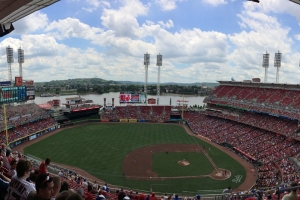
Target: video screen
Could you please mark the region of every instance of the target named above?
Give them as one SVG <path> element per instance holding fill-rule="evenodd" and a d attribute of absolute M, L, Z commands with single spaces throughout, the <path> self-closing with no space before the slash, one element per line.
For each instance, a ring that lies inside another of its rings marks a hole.
<path fill-rule="evenodd" d="M 145 101 L 145 95 L 135 94 L 120 94 L 119 99 L 120 97 L 120 103 L 145 103 L 146 99 Z"/>

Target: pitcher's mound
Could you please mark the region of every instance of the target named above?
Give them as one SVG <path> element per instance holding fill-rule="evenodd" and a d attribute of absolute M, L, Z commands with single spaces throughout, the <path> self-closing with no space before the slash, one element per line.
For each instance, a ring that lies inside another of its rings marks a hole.
<path fill-rule="evenodd" d="M 188 161 L 184 160 L 180 160 L 179 162 L 178 160 L 178 164 L 184 166 L 188 166 L 190 163 Z"/>

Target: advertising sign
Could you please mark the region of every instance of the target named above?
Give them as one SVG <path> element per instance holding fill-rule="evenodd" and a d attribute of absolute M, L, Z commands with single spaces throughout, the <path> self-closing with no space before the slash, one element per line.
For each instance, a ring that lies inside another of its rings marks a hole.
<path fill-rule="evenodd" d="M 18 86 L 16 87 L 22 86 L 22 81 L 23 83 L 22 78 L 23 77 L 15 77 L 15 86 Z"/>
<path fill-rule="evenodd" d="M 11 85 L 11 81 L 1 81 L 0 84 L 0 86 L 10 86 Z"/>
<path fill-rule="evenodd" d="M 119 99 L 120 97 L 120 103 L 139 103 L 146 104 L 146 96 L 143 94 L 139 95 L 141 94 L 120 94 Z"/>
<path fill-rule="evenodd" d="M 149 98 L 148 100 L 148 104 L 156 104 L 156 99 L 153 98 Z"/>
<path fill-rule="evenodd" d="M 26 101 L 27 100 L 26 95 L 26 87 L 22 86 L 23 87 L 18 87 L 18 97 L 17 101 L 20 102 Z"/>
<path fill-rule="evenodd" d="M 140 96 L 140 103 L 142 104 L 146 104 L 147 102 L 147 100 L 146 95 L 142 94 Z"/>
<path fill-rule="evenodd" d="M 137 94 L 131 94 L 131 99 L 129 100 L 133 103 L 139 103 L 140 101 L 140 95 L 139 94 L 135 95 Z"/>
<path fill-rule="evenodd" d="M 26 86 L 30 86 L 34 85 L 34 81 L 32 80 L 25 80 L 24 83 Z"/>
<path fill-rule="evenodd" d="M 35 133 L 34 135 L 29 136 L 29 140 L 32 140 L 36 138 L 37 137 Z"/>
<path fill-rule="evenodd" d="M 26 99 L 29 100 L 34 100 L 35 98 L 35 90 L 34 86 L 26 86 Z"/>
<path fill-rule="evenodd" d="M 2 103 L 9 103 L 16 102 L 18 98 L 18 91 L 17 87 L 4 87 L 6 88 L 1 88 L 0 101 Z"/>

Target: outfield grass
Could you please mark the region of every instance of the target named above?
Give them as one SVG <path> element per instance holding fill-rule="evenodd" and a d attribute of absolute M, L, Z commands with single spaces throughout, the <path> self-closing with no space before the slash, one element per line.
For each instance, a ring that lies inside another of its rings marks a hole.
<path fill-rule="evenodd" d="M 211 173 L 214 169 L 214 168 L 203 153 L 189 152 L 171 152 L 167 154 L 162 152 L 158 153 L 153 154 L 152 162 L 152 171 L 156 172 L 160 177 L 167 177 L 188 176 L 192 176 L 207 175 Z M 185 166 L 180 165 L 179 166 L 178 161 L 182 160 L 184 159 L 190 163 L 189 165 Z"/>
<path fill-rule="evenodd" d="M 103 180 L 111 184 L 120 185 L 135 189 L 145 190 L 149 191 L 151 186 L 156 192 L 182 193 L 182 191 L 190 191 L 194 194 L 198 193 L 198 190 L 223 189 L 229 186 L 236 188 L 244 181 L 246 173 L 244 168 L 236 161 L 232 158 L 218 149 L 201 140 L 188 135 L 182 127 L 173 125 L 159 124 L 122 124 L 113 123 L 109 124 L 91 124 L 64 130 L 24 149 L 25 154 L 31 154 L 44 160 L 46 157 L 50 157 L 52 161 L 78 167 Z M 169 180 L 157 181 L 149 180 L 145 181 L 137 180 L 128 180 L 122 176 L 122 163 L 125 156 L 135 149 L 155 144 L 179 144 L 196 144 L 205 145 L 206 148 L 210 148 L 209 154 L 218 166 L 218 167 L 227 169 L 232 172 L 232 178 L 221 181 L 217 181 L 210 178 L 193 179 L 188 178 L 177 180 Z M 231 180 L 237 175 L 243 175 L 241 183 L 235 183 Z"/>

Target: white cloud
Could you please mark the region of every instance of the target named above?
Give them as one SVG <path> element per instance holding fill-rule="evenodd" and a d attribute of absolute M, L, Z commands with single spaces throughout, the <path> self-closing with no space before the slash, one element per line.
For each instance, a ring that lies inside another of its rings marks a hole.
<path fill-rule="evenodd" d="M 294 38 L 299 41 L 300 41 L 300 34 L 296 34 L 295 36 L 294 34 Z"/>
<path fill-rule="evenodd" d="M 22 34 L 34 32 L 43 29 L 48 23 L 48 19 L 47 15 L 39 11 L 37 11 L 19 20 L 13 24 L 15 28 L 15 29 L 14 33 L 18 34 Z"/>
<path fill-rule="evenodd" d="M 174 25 L 172 20 L 168 20 L 165 24 L 163 21 L 159 21 L 158 24 L 160 24 L 162 28 L 172 28 Z"/>
<path fill-rule="evenodd" d="M 102 6 L 102 7 L 106 8 L 110 8 L 110 4 L 109 1 L 103 0 L 86 0 L 86 2 L 88 5 L 88 7 L 82 7 L 83 10 L 90 12 L 92 12 L 98 9 L 98 7 Z"/>
<path fill-rule="evenodd" d="M 299 5 L 289 1 L 277 0 L 266 0 L 268 1 L 263 0 L 265 1 L 260 1 L 260 3 L 258 4 L 250 2 L 244 2 L 244 9 L 250 11 L 255 11 L 255 10 L 259 12 L 268 13 L 272 12 L 277 13 L 287 13 L 297 18 L 297 19 L 300 23 L 300 18 Z"/>
<path fill-rule="evenodd" d="M 58 39 L 70 38 L 72 37 L 79 38 L 83 38 L 88 40 L 92 40 L 96 38 L 98 34 L 102 32 L 102 29 L 93 27 L 91 27 L 88 25 L 81 22 L 77 19 L 71 18 L 66 18 L 66 19 L 55 21 L 49 24 L 45 29 L 46 32 L 50 32 L 48 34 L 52 35 Z"/>
<path fill-rule="evenodd" d="M 237 16 L 240 18 L 240 24 L 243 29 L 240 33 L 230 34 L 228 37 L 233 46 L 232 47 L 232 52 L 227 59 L 231 61 L 236 65 L 230 69 L 232 76 L 240 80 L 246 79 L 250 79 L 257 76 L 263 80 L 264 74 L 264 70 L 262 67 L 262 55 L 267 49 L 270 54 L 270 60 L 269 77 L 268 82 L 275 82 L 276 71 L 274 67 L 274 54 L 279 50 L 282 54 L 282 67 L 280 70 L 280 82 L 293 82 L 293 80 L 297 80 L 293 72 L 298 70 L 293 63 L 294 62 L 293 58 L 299 57 L 298 53 L 293 52 L 291 46 L 293 44 L 293 40 L 288 35 L 291 28 L 282 26 L 277 18 L 261 11 L 260 7 L 252 7 L 249 9 L 250 4 L 246 3 L 244 5 L 244 11 Z"/>
<path fill-rule="evenodd" d="M 144 15 L 146 15 L 148 11 L 148 6 L 142 4 L 140 1 L 136 0 L 124 0 L 123 2 L 123 6 L 121 6 L 118 10 L 110 9 L 104 9 L 103 13 L 101 17 L 102 23 L 103 26 L 110 30 L 113 30 L 117 36 L 127 37 L 134 38 L 139 36 L 140 34 L 138 21 L 137 21 L 136 17 Z"/>
<path fill-rule="evenodd" d="M 158 4 L 161 9 L 161 10 L 166 11 L 168 11 L 173 10 L 177 8 L 177 4 L 175 3 L 184 1 L 186 0 L 155 0 L 155 3 Z"/>
<path fill-rule="evenodd" d="M 156 3 L 160 6 L 162 10 L 167 11 L 175 9 L 177 7 L 176 4 L 176 0 L 155 0 Z"/>
<path fill-rule="evenodd" d="M 267 47 L 270 54 L 269 80 L 275 80 L 275 70 L 273 66 L 274 53 L 280 50 L 283 54 L 282 66 L 280 73 L 280 80 L 284 82 L 294 82 L 298 80 L 296 71 L 298 70 L 300 54 L 294 52 L 292 45 L 300 39 L 300 34 L 296 33 L 289 37 L 291 28 L 283 26 L 279 18 L 274 17 L 274 12 L 289 12 L 280 10 L 276 3 L 274 9 L 267 10 L 264 2 L 262 8 L 253 3 L 244 3 L 243 11 L 239 12 L 237 25 L 240 25 L 241 31 L 227 35 L 221 32 L 199 28 L 175 29 L 173 21 L 177 23 L 176 19 L 164 18 L 155 21 L 147 16 L 150 8 L 150 4 L 144 4 L 137 0 L 123 0 L 118 8 L 110 8 L 110 0 L 107 5 L 100 1 L 91 1 L 90 5 L 94 4 L 94 8 L 103 8 L 100 19 L 103 26 L 97 27 L 84 23 L 80 19 L 72 18 L 66 18 L 49 23 L 46 15 L 39 13 L 34 19 L 40 22 L 28 32 L 41 30 L 45 34 L 25 34 L 19 39 L 7 38 L 0 42 L 0 51 L 5 53 L 5 47 L 9 45 L 13 46 L 15 50 L 21 46 L 25 49 L 24 76 L 30 78 L 35 77 L 36 81 L 73 78 L 85 78 L 97 76 L 105 79 L 120 80 L 130 79 L 136 81 L 143 81 L 144 73 L 143 54 L 148 51 L 151 55 L 151 64 L 149 68 L 149 81 L 157 81 L 156 55 L 160 52 L 163 56 L 163 65 L 161 75 L 162 82 L 174 81 L 174 76 L 178 82 L 186 82 L 228 80 L 232 77 L 238 80 L 250 79 L 256 77 L 263 79 L 262 56 Z M 85 40 L 89 43 L 93 43 L 95 48 L 99 47 L 99 52 L 95 49 L 88 47 L 84 50 L 63 44 L 65 38 L 79 38 Z M 0 59 L 0 78 L 7 77 L 7 67 L 5 55 L 1 54 Z M 215 6 L 228 2 L 224 0 L 205 0 Z M 17 64 L 13 64 L 13 75 L 17 74 L 18 70 Z M 174 0 L 175 6 L 179 1 Z"/>
<path fill-rule="evenodd" d="M 204 3 L 209 4 L 213 6 L 217 6 L 226 4 L 229 3 L 225 0 L 202 0 Z"/>

